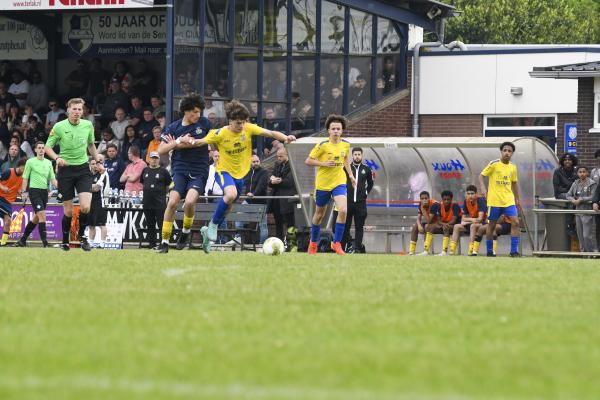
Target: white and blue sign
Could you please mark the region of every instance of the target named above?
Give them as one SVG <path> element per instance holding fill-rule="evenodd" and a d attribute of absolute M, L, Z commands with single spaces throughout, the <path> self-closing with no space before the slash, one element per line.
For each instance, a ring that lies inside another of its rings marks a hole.
<path fill-rule="evenodd" d="M 564 152 L 567 153 L 577 155 L 577 123 L 566 123 L 564 127 Z"/>

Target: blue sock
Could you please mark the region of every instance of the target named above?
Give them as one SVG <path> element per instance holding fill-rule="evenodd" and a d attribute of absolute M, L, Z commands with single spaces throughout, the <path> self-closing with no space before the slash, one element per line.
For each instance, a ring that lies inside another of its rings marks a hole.
<path fill-rule="evenodd" d="M 510 252 L 513 253 L 518 253 L 519 244 L 519 240 L 520 240 L 519 236 L 511 236 L 511 248 Z"/>
<path fill-rule="evenodd" d="M 493 240 L 487 240 L 486 238 L 487 254 L 493 254 Z"/>
<path fill-rule="evenodd" d="M 320 225 L 318 225 L 312 224 L 311 231 L 311 241 L 314 242 L 318 242 L 320 233 L 320 229 L 321 229 Z"/>
<path fill-rule="evenodd" d="M 221 198 L 218 204 L 213 216 L 212 221 L 214 224 L 219 225 L 223 222 L 224 219 L 229 206 L 228 204 L 224 202 L 223 198 Z"/>
<path fill-rule="evenodd" d="M 342 240 L 345 228 L 345 223 L 342 223 L 336 222 L 335 226 L 334 243 L 339 242 Z"/>

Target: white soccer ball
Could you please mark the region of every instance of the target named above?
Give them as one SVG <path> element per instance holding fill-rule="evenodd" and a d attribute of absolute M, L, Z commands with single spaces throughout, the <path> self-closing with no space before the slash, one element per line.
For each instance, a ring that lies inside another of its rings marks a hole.
<path fill-rule="evenodd" d="M 283 242 L 279 238 L 275 237 L 268 237 L 263 244 L 262 250 L 265 255 L 277 255 L 281 254 L 285 251 L 285 247 Z"/>

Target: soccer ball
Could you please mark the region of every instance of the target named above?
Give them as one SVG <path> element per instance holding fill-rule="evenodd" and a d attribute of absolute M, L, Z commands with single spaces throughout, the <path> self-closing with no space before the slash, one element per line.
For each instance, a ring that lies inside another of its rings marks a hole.
<path fill-rule="evenodd" d="M 280 239 L 276 237 L 269 237 L 264 243 L 262 248 L 265 255 L 279 255 L 285 251 L 284 243 Z"/>

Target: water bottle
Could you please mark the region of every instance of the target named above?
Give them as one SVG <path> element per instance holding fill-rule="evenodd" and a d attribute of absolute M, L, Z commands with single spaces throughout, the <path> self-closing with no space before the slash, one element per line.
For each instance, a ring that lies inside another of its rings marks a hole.
<path fill-rule="evenodd" d="M 119 190 L 119 195 L 118 199 L 119 205 L 120 207 L 124 207 L 125 198 L 124 197 L 124 190 L 122 189 Z"/>

